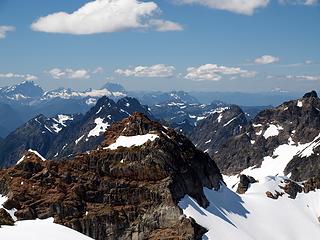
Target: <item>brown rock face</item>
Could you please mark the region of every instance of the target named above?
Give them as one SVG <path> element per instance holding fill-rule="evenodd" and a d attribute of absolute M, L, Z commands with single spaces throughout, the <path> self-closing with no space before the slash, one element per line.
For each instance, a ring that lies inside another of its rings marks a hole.
<path fill-rule="evenodd" d="M 188 139 L 172 130 L 163 127 L 159 124 L 150 120 L 141 114 L 136 114 L 114 125 L 107 131 L 104 143 L 98 150 L 92 151 L 88 154 L 79 155 L 75 159 L 57 162 L 53 161 L 42 161 L 35 156 L 27 158 L 15 167 L 0 171 L 0 193 L 8 197 L 5 207 L 9 209 L 17 208 L 16 216 L 18 220 L 27 219 L 54 217 L 56 223 L 67 226 L 98 240 L 111 239 L 200 239 L 205 230 L 190 219 L 185 218 L 176 204 L 186 193 L 196 199 L 202 206 L 206 206 L 208 202 L 203 193 L 203 187 L 218 189 L 222 177 L 217 167 L 208 155 L 196 149 Z M 105 148 L 120 136 L 142 135 L 140 134 L 153 133 L 160 136 L 153 141 L 149 141 L 143 145 L 129 148 L 120 147 L 115 150 Z"/>

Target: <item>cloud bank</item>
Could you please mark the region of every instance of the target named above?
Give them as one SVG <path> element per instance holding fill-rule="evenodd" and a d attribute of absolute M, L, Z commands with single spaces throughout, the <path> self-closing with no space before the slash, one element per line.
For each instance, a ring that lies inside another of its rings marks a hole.
<path fill-rule="evenodd" d="M 30 74 L 19 74 L 13 73 L 9 72 L 11 73 L 0 73 L 0 78 L 18 78 L 30 81 L 35 80 L 39 79 L 38 78 L 37 76 Z"/>

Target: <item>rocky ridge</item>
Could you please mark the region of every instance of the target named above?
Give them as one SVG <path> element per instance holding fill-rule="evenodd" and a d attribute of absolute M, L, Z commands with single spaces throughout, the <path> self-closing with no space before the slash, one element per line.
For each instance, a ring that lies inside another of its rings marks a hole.
<path fill-rule="evenodd" d="M 201 206 L 205 207 L 209 204 L 203 192 L 204 187 L 218 189 L 222 178 L 218 168 L 208 155 L 195 148 L 193 144 L 184 136 L 151 120 L 142 114 L 136 113 L 118 123 L 113 124 L 106 132 L 104 141 L 98 149 L 78 156 L 71 160 L 57 161 L 45 161 L 32 153 L 27 153 L 26 157 L 14 167 L 0 171 L 0 193 L 8 198 L 4 205 L 7 210 L 16 209 L 15 215 L 19 220 L 54 217 L 55 222 L 69 227 L 98 240 L 103 239 L 200 239 L 206 230 L 190 219 L 185 218 L 177 205 L 180 199 L 187 195 L 191 196 L 198 201 Z M 136 140 L 132 143 L 132 138 L 144 138 L 148 136 L 155 136 L 135 146 Z"/>
<path fill-rule="evenodd" d="M 271 164 L 273 160 L 286 165 L 280 169 L 275 169 L 275 174 L 286 175 L 296 181 L 302 181 L 319 175 L 320 169 L 319 165 L 320 159 L 320 100 L 315 92 L 309 92 L 299 99 L 286 102 L 273 109 L 268 109 L 261 112 L 250 122 L 244 125 L 238 133 L 228 139 L 214 152 L 211 151 L 211 156 L 217 163 L 222 172 L 227 175 L 234 175 L 247 170 L 249 175 L 251 170 L 260 175 L 259 170 L 249 169 L 251 167 L 260 168 L 262 164 Z"/>

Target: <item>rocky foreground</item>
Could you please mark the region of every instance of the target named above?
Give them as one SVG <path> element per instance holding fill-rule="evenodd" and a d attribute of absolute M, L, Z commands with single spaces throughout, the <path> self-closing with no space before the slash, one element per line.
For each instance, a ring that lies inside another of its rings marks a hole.
<path fill-rule="evenodd" d="M 182 214 L 182 210 L 178 206 L 178 202 L 186 195 L 193 197 L 203 207 L 207 207 L 209 203 L 203 192 L 204 187 L 211 189 L 219 189 L 222 178 L 218 168 L 208 155 L 195 148 L 193 144 L 184 136 L 151 120 L 138 112 L 126 119 L 113 125 L 105 134 L 106 138 L 102 145 L 96 150 L 78 156 L 72 160 L 58 161 L 45 161 L 32 152 L 27 153 L 14 167 L 0 171 L 0 195 L 7 196 L 7 201 L 2 205 L 8 211 L 14 211 L 14 215 L 18 220 L 41 219 L 54 218 L 54 222 L 71 228 L 98 240 L 107 239 L 200 239 L 207 230 Z M 10 219 L 7 215 L 4 219 Z"/>

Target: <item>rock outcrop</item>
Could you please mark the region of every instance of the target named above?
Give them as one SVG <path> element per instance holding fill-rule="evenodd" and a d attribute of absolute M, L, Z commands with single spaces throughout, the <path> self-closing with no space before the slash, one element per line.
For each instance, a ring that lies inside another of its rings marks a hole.
<path fill-rule="evenodd" d="M 253 178 L 253 177 L 245 175 L 240 175 L 240 179 L 236 192 L 240 194 L 244 194 L 248 189 L 250 186 L 250 184 L 258 182 Z"/>

